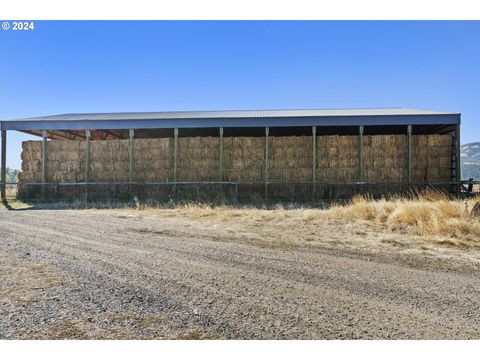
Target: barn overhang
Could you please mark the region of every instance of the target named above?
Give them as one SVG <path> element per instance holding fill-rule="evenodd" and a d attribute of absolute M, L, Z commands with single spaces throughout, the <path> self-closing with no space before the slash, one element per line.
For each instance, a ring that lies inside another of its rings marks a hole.
<path fill-rule="evenodd" d="M 405 126 L 413 125 L 419 133 L 449 133 L 455 126 L 460 124 L 460 113 L 445 113 L 421 110 L 399 108 L 397 109 L 356 109 L 334 110 L 298 110 L 242 111 L 143 113 L 110 113 L 88 114 L 69 114 L 0 121 L 1 130 L 15 130 L 39 136 L 46 130 L 48 139 L 85 140 L 85 130 L 92 130 L 92 139 L 117 139 L 128 138 L 128 129 L 141 130 L 146 138 L 146 131 L 155 136 L 174 136 L 167 129 L 184 129 L 183 133 L 192 136 L 213 135 L 218 127 L 226 129 L 227 133 L 244 133 L 250 128 L 249 134 L 254 135 L 257 127 L 259 135 L 263 127 L 276 128 L 283 134 L 291 129 L 293 134 L 301 128 L 322 127 L 328 129 L 337 128 L 339 133 L 349 133 L 348 129 L 360 126 L 369 127 L 376 133 L 389 132 L 396 132 L 395 127 L 400 128 L 399 132 L 405 132 Z"/>

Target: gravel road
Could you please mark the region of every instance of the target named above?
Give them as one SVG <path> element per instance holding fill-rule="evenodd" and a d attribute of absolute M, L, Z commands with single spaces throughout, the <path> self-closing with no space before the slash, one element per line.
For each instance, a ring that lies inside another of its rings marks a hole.
<path fill-rule="evenodd" d="M 39 266 L 25 268 L 26 264 L 45 264 L 49 272 L 44 285 L 25 285 L 24 291 L 14 299 L 8 299 L 14 285 L 2 284 L 0 310 L 0 338 L 201 338 L 256 339 L 480 339 L 480 275 L 475 272 L 461 272 L 416 268 L 379 258 L 309 247 L 259 246 L 247 242 L 237 241 L 220 226 L 196 228 L 195 222 L 180 218 L 162 222 L 157 217 L 137 215 L 134 211 L 111 210 L 32 210 L 14 211 L 0 210 L 0 252 L 4 254 L 4 265 L 12 269 L 12 275 L 35 276 Z M 21 266 L 23 270 L 15 271 L 15 266 Z"/>

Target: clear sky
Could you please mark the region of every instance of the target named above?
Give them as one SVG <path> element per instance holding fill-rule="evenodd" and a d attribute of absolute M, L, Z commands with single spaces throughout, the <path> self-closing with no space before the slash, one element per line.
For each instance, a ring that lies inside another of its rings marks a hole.
<path fill-rule="evenodd" d="M 480 22 L 390 22 L 343 22 L 335 21 L 301 22 L 215 22 L 191 21 L 144 22 L 36 21 L 34 31 L 0 31 L 0 119 L 78 112 L 102 112 L 247 109 L 383 107 L 409 107 L 462 113 L 462 143 L 480 141 Z M 9 131 L 7 166 L 20 169 L 20 142 L 32 137 Z"/>

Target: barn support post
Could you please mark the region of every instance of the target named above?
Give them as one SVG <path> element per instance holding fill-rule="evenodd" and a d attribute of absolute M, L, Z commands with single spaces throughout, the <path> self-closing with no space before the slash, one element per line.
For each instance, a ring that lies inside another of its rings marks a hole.
<path fill-rule="evenodd" d="M 412 159 L 412 125 L 408 125 L 407 128 L 407 165 L 408 181 L 410 187 L 412 183 L 413 174 Z"/>
<path fill-rule="evenodd" d="M 455 130 L 455 184 L 455 191 L 457 196 L 460 196 L 461 190 L 461 155 L 460 134 L 460 124 L 457 124 Z"/>
<path fill-rule="evenodd" d="M 129 153 L 129 182 L 132 183 L 133 181 L 134 160 L 134 131 L 133 129 L 129 129 L 129 141 L 128 145 Z"/>
<path fill-rule="evenodd" d="M 85 182 L 89 182 L 90 178 L 90 172 L 91 152 L 91 131 L 86 129 L 85 133 L 86 145 L 86 149 L 85 168 Z"/>
<path fill-rule="evenodd" d="M 220 129 L 219 127 L 220 145 L 219 164 L 219 181 L 221 181 L 222 182 L 224 178 L 224 140 L 223 136 L 224 134 L 224 130 L 222 126 Z"/>
<path fill-rule="evenodd" d="M 178 128 L 175 128 L 174 131 L 174 143 L 173 162 L 173 181 L 176 182 L 177 180 L 177 173 L 178 167 L 177 169 L 178 155 L 178 135 L 179 133 Z"/>
<path fill-rule="evenodd" d="M 86 140 L 85 147 L 85 157 L 85 200 L 88 206 L 88 183 L 90 180 L 90 173 L 91 151 L 91 131 L 86 129 L 85 134 L 85 142 Z"/>
<path fill-rule="evenodd" d="M 265 167 L 264 169 L 265 197 L 265 202 L 269 201 L 268 200 L 268 185 L 269 173 L 268 175 L 269 167 L 269 127 L 265 127 L 265 144 L 264 163 Z"/>
<path fill-rule="evenodd" d="M 312 182 L 315 183 L 316 181 L 316 165 L 317 151 L 316 132 L 316 126 L 313 126 L 312 129 Z"/>
<path fill-rule="evenodd" d="M 314 200 L 315 199 L 316 185 L 315 186 L 316 181 L 317 153 L 316 130 L 316 126 L 312 126 L 312 200 Z"/>
<path fill-rule="evenodd" d="M 359 182 L 363 182 L 364 177 L 363 170 L 363 142 L 364 126 L 360 124 L 359 129 L 359 133 L 358 142 L 359 140 L 358 147 L 358 155 L 359 157 L 358 162 L 358 178 Z"/>
<path fill-rule="evenodd" d="M 42 184 L 42 197 L 45 201 L 45 194 L 47 179 L 47 142 L 48 134 L 46 130 L 42 130 L 42 151 L 41 162 Z"/>
<path fill-rule="evenodd" d="M 173 194 L 174 198 L 176 197 L 177 187 L 176 189 L 177 173 L 178 151 L 178 136 L 179 132 L 178 128 L 174 128 L 174 142 L 173 161 L 173 183 L 174 181 L 173 190 Z"/>
<path fill-rule="evenodd" d="M 132 186 L 133 180 L 134 160 L 134 129 L 129 129 L 129 138 L 128 147 L 129 157 L 128 155 L 129 161 L 129 191 L 132 196 L 132 191 L 133 187 Z"/>
<path fill-rule="evenodd" d="M 0 178 L 1 188 L 0 190 L 1 194 L 1 198 L 2 202 L 6 202 L 6 152 L 7 134 L 6 130 L 1 130 L 1 174 Z"/>

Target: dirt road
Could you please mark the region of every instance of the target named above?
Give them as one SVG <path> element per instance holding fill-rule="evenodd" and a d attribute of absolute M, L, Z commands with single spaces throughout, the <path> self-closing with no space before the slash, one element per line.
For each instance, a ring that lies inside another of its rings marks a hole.
<path fill-rule="evenodd" d="M 166 217 L 140 212 L 121 210 L 35 210 L 9 211 L 1 209 L 0 214 L 0 301 L 0 338 L 219 338 L 242 339 L 421 339 L 480 338 L 480 277 L 478 271 L 450 271 L 441 267 L 417 266 L 385 256 L 362 254 L 309 244 L 262 242 L 262 235 L 212 221 L 194 220 L 179 215 Z M 350 236 L 341 225 L 327 224 L 318 228 L 319 242 L 334 231 L 338 237 Z"/>

